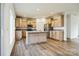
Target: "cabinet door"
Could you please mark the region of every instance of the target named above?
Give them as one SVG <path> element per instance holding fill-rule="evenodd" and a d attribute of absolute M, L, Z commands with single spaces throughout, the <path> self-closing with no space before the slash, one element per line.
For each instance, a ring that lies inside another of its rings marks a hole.
<path fill-rule="evenodd" d="M 51 38 L 62 41 L 64 38 L 64 32 L 62 31 L 53 31 L 52 34 Z"/>
<path fill-rule="evenodd" d="M 57 27 L 61 26 L 61 19 L 57 19 L 55 22 L 55 27 Z"/>
<path fill-rule="evenodd" d="M 56 26 L 59 26 L 57 27 L 61 26 L 61 20 L 59 18 L 56 23 Z"/>
<path fill-rule="evenodd" d="M 60 27 L 64 25 L 64 20 L 62 16 L 57 16 L 59 17 L 55 17 L 54 23 L 54 27 Z"/>
<path fill-rule="evenodd" d="M 59 37 L 61 41 L 64 40 L 64 32 L 62 30 L 59 35 L 61 35 Z"/>
<path fill-rule="evenodd" d="M 60 37 L 60 32 L 58 31 L 56 31 L 56 35 L 55 35 L 57 40 L 60 40 L 59 35 Z"/>
<path fill-rule="evenodd" d="M 16 19 L 15 24 L 16 24 L 16 28 L 20 28 L 20 19 Z"/>
<path fill-rule="evenodd" d="M 56 37 L 56 32 L 54 31 L 53 30 L 53 34 L 52 38 L 56 39 L 56 38 L 55 35 Z"/>
<path fill-rule="evenodd" d="M 26 31 L 22 31 L 22 37 L 25 38 L 26 38 Z"/>
<path fill-rule="evenodd" d="M 26 20 L 24 19 L 23 18 L 20 22 L 21 28 L 26 28 L 27 26 Z"/>
<path fill-rule="evenodd" d="M 56 39 L 62 41 L 64 38 L 64 34 L 63 36 L 64 32 L 62 31 L 56 31 Z"/>
<path fill-rule="evenodd" d="M 27 28 L 26 27 L 27 23 L 26 25 L 26 20 L 22 20 L 23 28 Z"/>
<path fill-rule="evenodd" d="M 57 21 L 55 19 L 54 21 L 54 27 L 58 26 L 57 25 Z"/>
<path fill-rule="evenodd" d="M 16 31 L 15 36 L 16 34 L 16 40 L 21 40 L 22 36 L 22 31 Z"/>

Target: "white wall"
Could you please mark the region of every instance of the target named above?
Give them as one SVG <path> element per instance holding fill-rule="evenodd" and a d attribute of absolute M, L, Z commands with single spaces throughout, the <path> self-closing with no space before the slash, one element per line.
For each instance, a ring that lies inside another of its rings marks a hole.
<path fill-rule="evenodd" d="M 70 39 L 77 38 L 78 38 L 78 30 L 79 18 L 78 20 L 79 16 L 75 14 L 68 14 L 67 17 L 67 38 L 72 38 Z"/>
<path fill-rule="evenodd" d="M 67 41 L 67 13 L 64 13 L 64 40 Z"/>
<path fill-rule="evenodd" d="M 71 15 L 67 14 L 67 38 L 70 38 L 71 34 Z"/>
<path fill-rule="evenodd" d="M 0 5 L 0 56 L 1 54 L 1 3 Z"/>
<path fill-rule="evenodd" d="M 79 23 L 78 25 L 78 39 L 79 37 Z"/>
<path fill-rule="evenodd" d="M 78 39 L 79 37 L 79 15 L 77 15 L 77 19 L 78 29 Z"/>
<path fill-rule="evenodd" d="M 1 54 L 2 56 L 4 52 L 2 51 L 4 50 L 3 47 L 3 28 L 4 30 L 3 26 L 5 25 L 3 25 L 4 13 L 4 4 L 1 4 Z"/>
<path fill-rule="evenodd" d="M 1 10 L 2 13 L 1 14 L 2 19 L 1 17 L 1 55 L 9 56 L 11 53 L 15 40 L 15 12 L 13 6 L 13 4 L 9 4 L 7 3 L 5 4 L 1 4 L 2 8 L 1 6 L 2 9 Z M 14 34 L 11 35 L 12 37 L 12 42 L 10 44 L 10 25 L 12 25 L 13 29 L 12 27 L 13 31 L 11 32 Z M 13 23 L 10 23 L 10 10 L 11 10 L 13 18 Z"/>
<path fill-rule="evenodd" d="M 77 22 L 77 16 L 75 15 L 71 15 L 71 40 L 73 38 L 77 38 L 78 36 L 78 22 L 77 24 L 78 20 Z"/>

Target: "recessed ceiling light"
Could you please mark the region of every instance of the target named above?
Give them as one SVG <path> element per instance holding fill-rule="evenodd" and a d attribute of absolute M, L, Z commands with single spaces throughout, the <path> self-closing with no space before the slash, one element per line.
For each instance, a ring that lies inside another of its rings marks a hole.
<path fill-rule="evenodd" d="M 37 7 L 36 11 L 40 11 L 39 7 L 38 9 Z"/>

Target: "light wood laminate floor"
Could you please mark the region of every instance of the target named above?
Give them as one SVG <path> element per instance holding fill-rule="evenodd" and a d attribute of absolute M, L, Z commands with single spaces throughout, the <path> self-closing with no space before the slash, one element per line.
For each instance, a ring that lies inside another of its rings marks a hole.
<path fill-rule="evenodd" d="M 24 42 L 24 40 L 16 41 L 15 45 L 13 49 L 13 51 L 11 55 L 12 56 L 79 56 L 79 40 L 77 39 L 75 39 L 71 41 L 66 42 L 62 41 L 58 41 L 51 39 L 47 39 L 49 40 L 45 43 L 33 44 L 28 47 L 30 48 L 26 48 L 26 46 Z"/>

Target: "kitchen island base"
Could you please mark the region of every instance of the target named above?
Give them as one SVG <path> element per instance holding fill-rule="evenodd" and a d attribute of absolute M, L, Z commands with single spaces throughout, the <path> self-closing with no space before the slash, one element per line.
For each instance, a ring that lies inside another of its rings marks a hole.
<path fill-rule="evenodd" d="M 27 32 L 26 43 L 27 44 L 33 44 L 38 43 L 47 42 L 47 32 Z"/>

